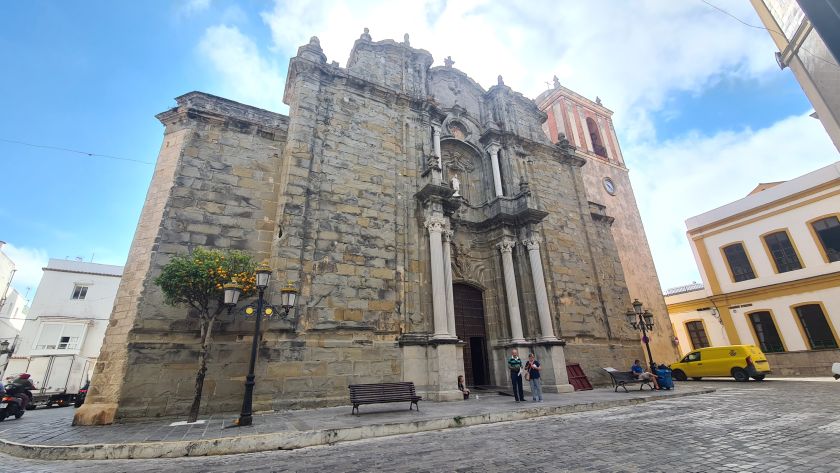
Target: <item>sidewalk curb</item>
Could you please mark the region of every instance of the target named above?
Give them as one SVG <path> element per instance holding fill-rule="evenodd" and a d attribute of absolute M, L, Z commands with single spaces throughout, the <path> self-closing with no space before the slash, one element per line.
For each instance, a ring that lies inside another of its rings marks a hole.
<path fill-rule="evenodd" d="M 0 452 L 22 458 L 45 460 L 95 460 L 173 458 L 182 457 L 251 453 L 275 450 L 288 450 L 365 439 L 511 421 L 597 410 L 715 392 L 714 388 L 706 388 L 701 390 L 647 398 L 636 398 L 560 406 L 542 406 L 512 411 L 431 419 L 416 421 L 343 428 L 306 431 L 280 432 L 233 437 L 175 441 L 159 441 L 123 444 L 97 444 L 54 446 L 21 444 L 0 439 Z"/>

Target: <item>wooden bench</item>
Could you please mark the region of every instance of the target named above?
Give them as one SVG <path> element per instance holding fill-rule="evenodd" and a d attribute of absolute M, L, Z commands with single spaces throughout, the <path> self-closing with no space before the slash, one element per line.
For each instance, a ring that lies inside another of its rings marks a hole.
<path fill-rule="evenodd" d="M 611 367 L 602 368 L 610 375 L 615 389 L 615 393 L 620 386 L 626 391 L 624 392 L 629 392 L 627 388 L 627 384 L 640 384 L 640 392 L 647 385 L 651 390 L 655 390 L 651 381 L 646 380 L 635 377 L 632 371 L 619 371 Z"/>
<path fill-rule="evenodd" d="M 413 382 L 399 382 L 395 383 L 361 384 L 348 385 L 350 392 L 350 400 L 353 406 L 352 413 L 358 415 L 358 407 L 363 404 L 369 404 L 399 402 L 410 402 L 409 410 L 412 410 L 412 406 L 416 406 L 419 412 L 419 407 L 418 403 L 422 398 L 416 395 L 415 387 Z"/>

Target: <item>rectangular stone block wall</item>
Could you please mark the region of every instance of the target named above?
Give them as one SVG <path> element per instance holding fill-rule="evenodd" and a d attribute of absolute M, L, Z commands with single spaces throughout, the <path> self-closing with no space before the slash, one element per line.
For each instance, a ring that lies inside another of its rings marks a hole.
<path fill-rule="evenodd" d="M 190 138 L 191 131 L 185 128 L 171 131 L 165 135 L 137 228 L 134 235 L 123 275 L 105 336 L 108 342 L 103 345 L 96 364 L 87 400 L 89 404 L 112 405 L 109 409 L 114 410 L 123 390 L 123 380 L 130 361 L 125 346 L 128 342 L 147 279 L 146 275 L 153 262 L 155 254 L 152 250 L 158 238 L 160 224 L 185 145 Z"/>
<path fill-rule="evenodd" d="M 638 346 L 631 345 L 605 344 L 574 343 L 576 344 L 568 344 L 565 348 L 566 363 L 576 363 L 580 365 L 590 382 L 593 386 L 604 386 L 611 385 L 611 380 L 609 376 L 602 368 L 611 367 L 621 371 L 629 371 L 635 359 L 646 360 L 641 350 Z"/>
<path fill-rule="evenodd" d="M 167 127 L 167 137 L 186 135 L 172 180 L 161 184 L 168 191 L 164 212 L 155 220 L 141 220 L 138 231 L 146 226 L 157 229 L 148 270 L 143 272 L 142 303 L 137 306 L 131 334 L 127 346 L 127 359 L 131 367 L 126 372 L 118 417 L 123 418 L 182 414 L 186 411 L 193 396 L 198 357 L 199 335 L 197 319 L 189 316 L 189 308 L 165 306 L 162 294 L 153 281 L 173 255 L 186 253 L 198 246 L 246 251 L 259 261 L 268 257 L 276 223 L 278 170 L 281 160 L 279 153 L 285 139 L 284 117 L 202 94 L 189 94 L 179 99 L 179 107 L 159 116 Z M 254 322 L 244 322 L 241 318 L 224 321 L 214 328 L 214 340 L 220 340 L 217 350 L 223 347 L 225 335 L 247 332 Z M 205 385 L 206 398 L 213 398 L 218 384 L 223 385 L 225 380 L 209 376 Z M 217 357 L 211 355 L 210 372 L 221 369 Z M 227 362 L 245 362 L 237 352 Z M 160 373 L 165 373 L 166 379 L 159 380 Z M 270 122 L 270 127 L 259 122 Z"/>
<path fill-rule="evenodd" d="M 593 220 L 578 168 L 570 164 L 562 164 L 553 159 L 541 157 L 534 162 L 531 174 L 531 184 L 542 208 L 550 209 L 552 213 L 540 224 L 545 242 L 542 253 L 548 289 L 555 325 L 565 338 L 586 337 L 625 343 L 632 339 L 623 314 L 630 302 L 614 242 L 607 222 Z"/>
<path fill-rule="evenodd" d="M 300 308 L 299 329 L 366 328 L 397 336 L 405 325 L 405 294 L 410 292 L 413 276 L 424 270 L 418 259 L 417 248 L 422 240 L 416 226 L 409 220 L 414 218 L 413 195 L 419 158 L 409 124 L 418 117 L 403 104 L 395 104 L 339 83 L 314 83 L 311 77 L 302 75 L 296 79 L 294 101 L 289 107 L 302 113 L 293 115 L 290 125 L 287 168 L 288 182 L 281 200 L 284 234 L 276 243 L 277 267 L 292 280 L 301 279 L 301 295 L 307 306 Z"/>
<path fill-rule="evenodd" d="M 333 333 L 323 338 L 313 335 L 294 340 L 284 339 L 282 334 L 267 332 L 261 344 L 255 370 L 256 382 L 254 396 L 254 411 L 317 407 L 347 404 L 349 384 L 403 381 L 403 361 L 399 347 L 392 341 L 370 341 L 349 333 Z M 122 419 L 181 415 L 188 410 L 192 400 L 198 355 L 195 343 L 132 344 L 130 348 L 134 388 L 124 398 L 126 407 L 120 410 Z M 200 409 L 203 414 L 238 411 L 241 406 L 252 337 L 224 334 L 214 340 Z"/>
<path fill-rule="evenodd" d="M 834 349 L 832 350 L 818 350 L 800 351 L 780 353 L 767 353 L 766 355 L 772 372 L 771 376 L 792 376 L 813 377 L 832 376 L 831 368 L 833 363 L 840 362 L 840 349 Z"/>
<path fill-rule="evenodd" d="M 631 300 L 637 298 L 653 313 L 655 325 L 650 344 L 655 359 L 670 362 L 678 361 L 680 355 L 677 348 L 672 341 L 673 333 L 652 256 L 627 170 L 594 158 L 589 158 L 587 163 L 582 169 L 587 196 L 592 201 L 606 207 L 605 213 L 616 219 L 611 226 Z M 610 195 L 604 188 L 603 179 L 608 176 L 615 185 L 616 195 Z"/>

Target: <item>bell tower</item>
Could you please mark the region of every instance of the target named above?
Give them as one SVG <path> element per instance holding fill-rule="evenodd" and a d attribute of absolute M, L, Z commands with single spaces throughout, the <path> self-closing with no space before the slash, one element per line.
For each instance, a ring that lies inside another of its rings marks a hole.
<path fill-rule="evenodd" d="M 611 228 L 631 298 L 637 298 L 650 307 L 655 316 L 655 329 L 649 338 L 654 359 L 665 361 L 676 360 L 679 356 L 678 349 L 673 343 L 674 338 L 652 257 L 623 156 L 612 121 L 612 111 L 605 107 L 599 97 L 593 101 L 563 86 L 555 75 L 553 87 L 539 95 L 536 100 L 538 107 L 547 114 L 547 120 L 543 124 L 543 130 L 552 142 L 556 143 L 564 137 L 577 148 L 578 154 L 588 162 L 582 168 L 585 192 L 589 201 L 604 208 L 606 213 L 614 219 Z"/>

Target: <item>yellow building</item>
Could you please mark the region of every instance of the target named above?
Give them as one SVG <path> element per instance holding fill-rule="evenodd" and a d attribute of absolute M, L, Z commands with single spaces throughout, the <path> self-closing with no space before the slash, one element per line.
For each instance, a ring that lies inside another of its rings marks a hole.
<path fill-rule="evenodd" d="M 667 290 L 665 301 L 682 354 L 701 347 L 734 344 L 756 344 L 767 354 L 775 375 L 829 375 L 831 363 L 840 361 L 840 207 L 840 161 L 792 180 L 779 183 L 761 184 L 746 197 L 687 220 L 687 234 L 704 283 Z"/>

